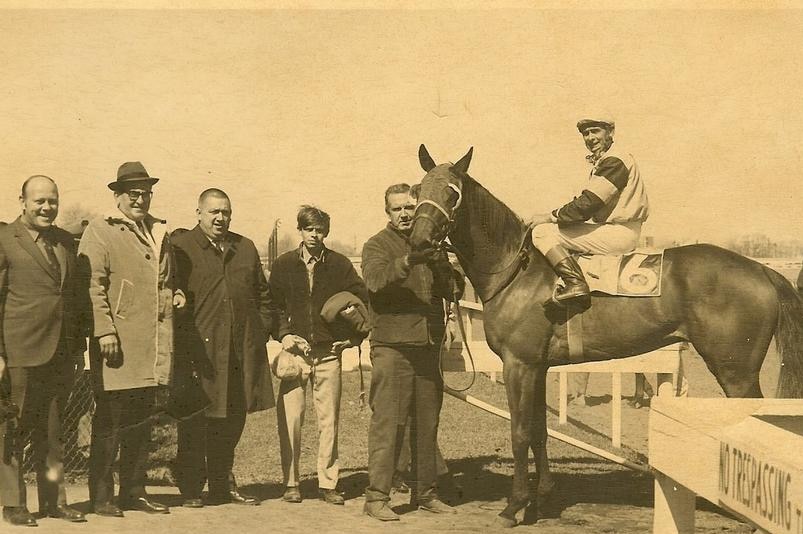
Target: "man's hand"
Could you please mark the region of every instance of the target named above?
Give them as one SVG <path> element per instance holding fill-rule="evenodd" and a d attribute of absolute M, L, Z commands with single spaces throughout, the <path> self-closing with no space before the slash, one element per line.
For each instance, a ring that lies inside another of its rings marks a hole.
<path fill-rule="evenodd" d="M 528 222 L 528 225 L 532 227 L 542 224 L 553 222 L 551 213 L 535 213 Z"/>
<path fill-rule="evenodd" d="M 108 334 L 98 338 L 101 356 L 106 362 L 107 367 L 114 368 L 118 368 L 122 366 L 123 362 L 123 358 L 119 340 L 116 334 Z"/>
<path fill-rule="evenodd" d="M 290 353 L 303 356 L 310 352 L 311 348 L 308 342 L 302 337 L 292 334 L 286 334 L 281 341 L 283 350 Z"/>
<path fill-rule="evenodd" d="M 337 341 L 333 342 L 331 350 L 331 353 L 340 355 L 343 350 L 353 347 L 357 346 L 359 344 L 356 340 L 348 339 L 349 340 Z"/>
<path fill-rule="evenodd" d="M 75 369 L 77 373 L 83 372 L 85 368 L 85 360 L 83 351 L 77 351 L 73 356 L 74 366 L 75 364 Z"/>
<path fill-rule="evenodd" d="M 186 297 L 182 291 L 178 290 L 173 295 L 173 307 L 177 309 L 183 309 L 186 304 Z"/>
<path fill-rule="evenodd" d="M 1 355 L 0 356 L 0 381 L 3 378 L 7 368 L 6 357 Z"/>
<path fill-rule="evenodd" d="M 411 266 L 427 263 L 437 256 L 438 251 L 434 248 L 429 248 L 422 250 L 416 251 L 412 251 L 406 255 L 406 260 L 407 264 Z"/>

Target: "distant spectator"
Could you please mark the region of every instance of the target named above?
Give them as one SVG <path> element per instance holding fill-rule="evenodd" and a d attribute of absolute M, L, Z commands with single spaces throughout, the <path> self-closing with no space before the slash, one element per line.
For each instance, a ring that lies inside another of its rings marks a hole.
<path fill-rule="evenodd" d="M 568 402 L 573 405 L 580 406 L 586 406 L 586 396 L 589 377 L 589 373 L 585 372 L 573 372 L 568 374 Z"/>

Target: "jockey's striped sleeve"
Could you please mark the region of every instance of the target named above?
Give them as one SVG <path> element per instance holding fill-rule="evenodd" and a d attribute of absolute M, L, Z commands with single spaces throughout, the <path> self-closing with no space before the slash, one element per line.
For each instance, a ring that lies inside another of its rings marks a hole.
<path fill-rule="evenodd" d="M 584 189 L 581 194 L 559 209 L 551 212 L 557 223 L 582 222 L 587 220 L 592 217 L 595 212 L 604 207 L 605 203 L 599 196 L 587 189 Z"/>
<path fill-rule="evenodd" d="M 606 156 L 599 161 L 593 171 L 586 189 L 578 196 L 562 207 L 552 212 L 553 217 L 557 223 L 585 222 L 596 213 L 604 208 L 609 202 L 614 201 L 627 184 L 629 173 L 627 168 L 622 160 L 614 156 Z"/>

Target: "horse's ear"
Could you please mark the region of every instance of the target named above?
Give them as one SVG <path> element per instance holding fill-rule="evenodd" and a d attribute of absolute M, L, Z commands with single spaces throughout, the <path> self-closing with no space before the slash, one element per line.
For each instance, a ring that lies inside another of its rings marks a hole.
<path fill-rule="evenodd" d="M 460 173 L 465 174 L 467 173 L 468 169 L 473 153 L 473 147 L 471 147 L 467 153 L 454 165 L 453 165 L 452 169 Z"/>
<path fill-rule="evenodd" d="M 422 167 L 425 172 L 428 172 L 436 166 L 435 162 L 434 162 L 424 144 L 421 144 L 419 148 L 419 160 Z"/>

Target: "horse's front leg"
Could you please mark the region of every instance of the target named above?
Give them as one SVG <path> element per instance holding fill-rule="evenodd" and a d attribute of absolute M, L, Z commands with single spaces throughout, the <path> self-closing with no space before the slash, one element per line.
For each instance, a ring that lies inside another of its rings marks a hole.
<path fill-rule="evenodd" d="M 553 491 L 555 484 L 550 471 L 547 449 L 547 440 L 548 436 L 547 429 L 546 404 L 546 385 L 547 369 L 545 367 L 538 370 L 536 380 L 532 430 L 531 449 L 535 458 L 536 468 L 536 484 L 537 488 L 536 505 L 528 508 L 527 520 L 534 520 L 544 515 L 543 511 Z"/>
<path fill-rule="evenodd" d="M 528 485 L 528 455 L 531 443 L 533 426 L 532 421 L 536 387 L 537 367 L 526 365 L 513 358 L 506 358 L 503 371 L 511 417 L 511 435 L 514 470 L 512 489 L 506 508 L 500 513 L 500 521 L 502 526 L 511 527 L 517 524 L 516 513 L 526 507 L 530 500 Z"/>

